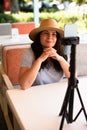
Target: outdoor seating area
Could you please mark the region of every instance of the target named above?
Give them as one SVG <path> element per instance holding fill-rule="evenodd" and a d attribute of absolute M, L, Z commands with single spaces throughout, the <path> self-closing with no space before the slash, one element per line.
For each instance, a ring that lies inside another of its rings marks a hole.
<path fill-rule="evenodd" d="M 87 21 L 86 23 L 87 15 L 87 1 L 83 1 L 77 0 L 78 1 L 60 0 L 47 0 L 43 1 L 39 0 L 1 0 L 0 3 L 0 130 L 87 130 L 87 67 Z M 63 52 L 67 60 L 70 63 L 67 63 L 63 57 Z M 67 45 L 72 45 L 68 47 L 66 47 Z M 27 50 L 24 54 L 24 52 L 27 48 Z M 74 44 L 74 39 L 76 41 Z"/>
<path fill-rule="evenodd" d="M 21 38 L 23 35 L 23 40 L 17 40 L 17 41 L 13 38 L 6 38 L 6 42 L 5 39 L 3 44 L 3 39 L 1 40 L 0 57 L 1 61 L 0 68 L 0 103 L 1 107 L 4 117 L 8 130 L 35 130 L 37 125 L 37 130 L 53 130 L 59 127 L 60 118 L 57 119 L 58 114 L 66 91 L 67 85 L 67 80 L 65 77 L 60 83 L 48 85 L 47 88 L 44 84 L 42 88 L 41 89 L 38 85 L 37 87 L 37 91 L 35 86 L 33 89 L 33 87 L 25 91 L 21 90 L 18 82 L 18 78 L 20 63 L 21 57 L 25 49 L 29 48 L 31 43 L 32 42 L 28 39 L 28 35 L 29 29 L 33 29 L 35 27 L 33 22 L 30 25 L 28 29 L 26 24 L 24 27 L 21 22 L 20 26 L 19 24 L 13 24 L 9 27 L 16 28 L 18 28 L 19 36 L 19 38 L 21 34 Z M 78 76 L 78 79 L 80 79 L 80 90 L 82 91 L 82 95 L 85 103 L 86 103 L 87 100 L 84 97 L 84 92 L 85 94 L 87 91 L 86 90 L 83 92 L 82 86 L 83 84 L 81 83 L 85 82 L 85 87 L 86 89 L 87 80 L 87 62 L 86 58 L 87 54 L 87 44 L 80 44 L 76 46 L 76 68 Z M 82 129 L 86 130 L 87 129 L 87 125 L 83 125 L 86 123 L 80 121 L 81 125 L 81 129 L 80 127 L 80 123 L 79 125 L 74 123 L 74 128 L 73 125 L 68 126 L 65 122 L 64 130 L 70 130 L 70 126 L 72 130 Z M 13 116 L 13 122 L 9 115 L 9 106 Z M 43 118 L 39 126 L 37 119 L 38 118 L 40 122 L 41 117 L 40 116 L 44 117 Z M 27 105 L 26 100 L 29 96 L 28 103 L 29 101 L 28 108 Z M 24 110 L 24 104 L 26 107 L 26 111 L 21 111 Z M 53 98 L 52 102 L 49 101 L 52 96 Z M 40 100 L 41 92 L 43 97 Z M 40 113 L 39 108 L 43 109 Z M 27 34 L 27 41 L 26 39 L 26 35 L 23 34 Z M 50 118 L 49 122 L 45 122 L 49 119 Z M 20 27 L 22 24 L 23 29 Z M 57 104 L 57 98 L 58 99 L 58 103 L 60 104 Z M 87 105 L 85 104 L 86 108 L 87 111 Z M 49 107 L 53 109 L 49 110 Z M 31 122 L 29 127 L 29 121 Z M 14 97 L 16 97 L 17 95 L 18 99 Z M 40 104 L 42 104 L 42 108 L 41 106 Z M 29 115 L 29 119 L 28 117 L 27 115 Z M 47 116 L 47 120 L 46 118 L 45 116 Z M 26 32 L 23 31 L 27 30 L 26 31 Z M 19 100 L 21 99 L 22 101 Z M 36 111 L 35 109 L 36 106 Z M 50 125 L 51 122 L 51 127 Z M 47 124 L 47 129 L 46 127 Z M 77 125 L 78 127 L 75 126 Z"/>
<path fill-rule="evenodd" d="M 24 50 L 30 47 L 30 45 L 28 44 L 22 44 L 20 45 L 11 45 L 3 46 L 2 51 L 2 58 L 0 71 L 1 73 L 0 88 L 1 92 L 0 96 L 1 102 L 1 107 L 3 111 L 5 120 L 8 128 L 9 130 L 13 129 L 13 127 L 10 120 L 8 107 L 8 103 L 6 94 L 7 90 L 19 89 L 20 88 L 18 84 L 18 77 L 20 61 L 22 54 Z M 77 61 L 77 69 L 79 69 L 78 72 L 78 77 L 82 77 L 87 76 L 86 63 L 87 65 L 86 61 L 87 63 L 86 59 L 85 61 L 79 61 L 84 59 L 82 58 L 87 55 L 87 51 L 85 51 L 85 50 L 87 46 L 87 43 L 86 45 L 82 44 L 77 46 L 77 56 L 76 54 L 77 58 L 76 57 Z M 84 51 L 81 52 L 82 48 L 83 45 Z M 18 130 L 20 129 L 19 128 L 19 126 L 15 126 L 17 127 L 16 128 L 18 127 Z M 60 84 L 61 86 L 61 81 Z M 15 129 L 16 130 L 17 130 L 17 129 Z"/>

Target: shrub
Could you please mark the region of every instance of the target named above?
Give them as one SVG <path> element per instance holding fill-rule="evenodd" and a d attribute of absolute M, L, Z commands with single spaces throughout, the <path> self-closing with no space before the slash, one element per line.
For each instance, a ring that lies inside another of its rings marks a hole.
<path fill-rule="evenodd" d="M 86 29 L 87 27 L 87 23 L 86 18 L 87 20 L 87 15 L 85 14 L 86 15 L 82 14 L 77 14 L 79 13 L 74 14 L 68 13 L 70 12 L 66 13 L 65 11 L 56 11 L 55 13 L 53 12 L 40 12 L 39 15 L 39 21 L 42 21 L 43 19 L 50 18 L 55 18 L 53 19 L 57 20 L 58 24 L 59 27 L 63 29 L 65 24 L 69 24 L 76 23 L 78 24 L 78 28 L 80 28 L 78 30 Z M 6 13 L 2 14 L 4 13 L 0 13 L 0 23 L 5 23 L 9 22 L 7 23 L 23 22 L 30 22 L 34 21 L 34 13 L 30 12 L 27 13 L 21 12 L 18 14 L 11 14 L 7 12 Z"/>
<path fill-rule="evenodd" d="M 10 14 L 6 14 L 0 13 L 0 23 L 9 23 L 18 22 L 18 20 Z"/>

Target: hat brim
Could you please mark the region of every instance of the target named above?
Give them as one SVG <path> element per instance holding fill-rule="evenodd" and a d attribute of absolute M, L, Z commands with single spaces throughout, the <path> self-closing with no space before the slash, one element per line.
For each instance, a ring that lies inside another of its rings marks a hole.
<path fill-rule="evenodd" d="M 41 27 L 39 28 L 34 29 L 30 32 L 29 36 L 32 41 L 35 41 L 35 39 L 38 33 L 42 32 L 40 31 L 49 30 L 54 30 L 58 32 L 61 36 L 62 38 L 64 34 L 64 31 L 61 29 L 50 27 Z"/>

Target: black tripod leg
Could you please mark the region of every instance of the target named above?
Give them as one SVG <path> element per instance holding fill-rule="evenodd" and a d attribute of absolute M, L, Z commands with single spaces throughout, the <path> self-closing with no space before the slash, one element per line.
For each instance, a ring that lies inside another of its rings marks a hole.
<path fill-rule="evenodd" d="M 63 111 L 62 118 L 59 130 L 62 130 L 64 122 L 65 114 L 66 116 L 66 109 Z M 67 107 L 67 106 L 66 105 L 66 107 Z"/>
<path fill-rule="evenodd" d="M 70 96 L 71 91 L 70 86 L 68 86 L 65 96 L 62 106 L 61 110 L 59 114 L 60 117 L 63 113 L 65 109 L 66 111 L 67 106 Z"/>
<path fill-rule="evenodd" d="M 62 118 L 59 130 L 62 130 L 64 122 L 64 118 L 66 118 L 67 122 L 70 123 L 74 120 L 72 119 L 73 113 L 73 107 L 74 93 L 74 89 L 70 89 L 70 85 L 67 89 L 66 93 L 62 107 L 61 111 L 59 115 L 62 115 Z M 68 112 L 67 113 L 67 108 L 69 104 Z M 74 87 L 73 86 L 73 88 L 74 88 Z M 72 107 L 72 108 L 71 109 L 71 107 Z"/>
<path fill-rule="evenodd" d="M 87 116 L 86 111 L 82 100 L 79 90 L 77 85 L 76 89 L 80 100 L 81 106 L 82 104 L 82 109 L 84 113 L 86 120 L 87 122 Z"/>
<path fill-rule="evenodd" d="M 72 123 L 73 119 L 73 109 L 74 97 L 74 86 L 72 90 L 71 88 L 71 92 L 69 102 L 68 111 L 67 118 L 66 118 L 68 123 Z M 69 113 L 70 113 L 70 114 L 69 115 Z"/>

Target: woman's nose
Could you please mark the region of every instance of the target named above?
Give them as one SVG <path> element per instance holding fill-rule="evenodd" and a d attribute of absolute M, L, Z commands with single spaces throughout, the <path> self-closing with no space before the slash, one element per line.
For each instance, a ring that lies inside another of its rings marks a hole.
<path fill-rule="evenodd" d="M 52 33 L 48 33 L 48 37 L 52 37 Z"/>

